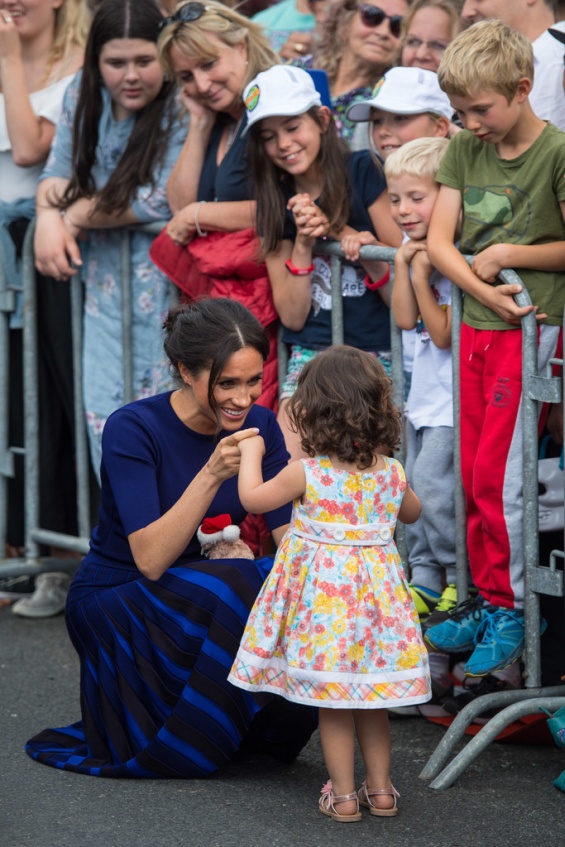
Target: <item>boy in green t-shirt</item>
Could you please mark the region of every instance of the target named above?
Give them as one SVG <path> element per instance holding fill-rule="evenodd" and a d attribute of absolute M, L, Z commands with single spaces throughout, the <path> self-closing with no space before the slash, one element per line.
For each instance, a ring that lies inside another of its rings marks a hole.
<path fill-rule="evenodd" d="M 465 669 L 469 676 L 482 676 L 502 669 L 518 659 L 524 650 L 523 473 L 521 403 L 522 383 L 521 318 L 534 308 L 539 323 L 538 366 L 543 370 L 560 342 L 565 287 L 565 134 L 533 114 L 528 98 L 533 78 L 533 56 L 530 41 L 495 19 L 476 24 L 458 36 L 447 49 L 438 72 L 439 81 L 466 129 L 451 140 L 436 179 L 442 184 L 429 226 L 428 251 L 431 263 L 465 292 L 460 357 L 461 383 L 461 464 L 467 511 L 467 539 L 471 574 L 479 596 L 457 607 L 446 621 L 428 630 L 425 637 L 433 648 L 448 652 L 473 651 Z M 519 308 L 512 298 L 522 286 L 497 284 L 497 273 L 506 268 L 516 269 L 529 292 L 534 306 Z M 459 250 L 454 245 L 454 235 L 461 215 L 462 229 Z M 471 268 L 461 254 L 475 255 Z"/>

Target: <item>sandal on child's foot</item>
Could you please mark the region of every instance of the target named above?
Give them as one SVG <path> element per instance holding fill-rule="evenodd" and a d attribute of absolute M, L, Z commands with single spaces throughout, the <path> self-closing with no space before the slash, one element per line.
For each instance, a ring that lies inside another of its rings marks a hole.
<path fill-rule="evenodd" d="M 325 815 L 329 816 L 332 820 L 343 823 L 361 821 L 362 815 L 359 809 L 359 799 L 356 792 L 338 796 L 334 795 L 332 788 L 332 783 L 330 779 L 322 788 L 322 793 L 319 802 L 319 810 Z M 334 804 L 354 800 L 357 802 L 357 812 L 349 815 L 340 814 L 335 808 Z"/>
<path fill-rule="evenodd" d="M 387 789 L 369 789 L 365 780 L 358 792 L 358 800 L 360 805 L 369 808 L 371 815 L 380 816 L 396 816 L 398 811 L 396 800 L 400 795 L 392 785 Z M 370 802 L 370 797 L 378 795 L 389 795 L 393 797 L 393 805 L 389 808 L 381 808 L 374 805 Z"/>

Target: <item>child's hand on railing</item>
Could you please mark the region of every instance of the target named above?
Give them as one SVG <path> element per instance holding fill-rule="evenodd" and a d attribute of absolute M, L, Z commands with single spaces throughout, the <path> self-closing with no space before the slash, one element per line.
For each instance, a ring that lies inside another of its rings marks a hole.
<path fill-rule="evenodd" d="M 505 284 L 494 286 L 486 286 L 480 301 L 493 311 L 506 322 L 513 325 L 520 326 L 522 318 L 529 313 L 533 311 L 537 320 L 541 320 L 547 317 L 547 314 L 538 312 L 538 307 L 531 305 L 521 307 L 517 305 L 513 298 L 513 296 L 522 290 L 522 286 L 518 284 Z"/>
<path fill-rule="evenodd" d="M 418 252 L 427 250 L 427 244 L 426 240 L 416 241 L 408 240 L 398 248 L 395 258 L 396 264 L 403 263 L 410 266 L 414 257 Z"/>
<path fill-rule="evenodd" d="M 363 246 L 378 245 L 377 240 L 373 234 L 367 231 L 353 232 L 348 233 L 341 238 L 341 248 L 347 261 L 358 261 L 361 247 Z"/>

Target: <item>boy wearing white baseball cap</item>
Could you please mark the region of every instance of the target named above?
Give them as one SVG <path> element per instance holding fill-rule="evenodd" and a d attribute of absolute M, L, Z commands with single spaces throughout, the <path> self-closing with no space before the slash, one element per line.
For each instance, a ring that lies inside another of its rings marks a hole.
<path fill-rule="evenodd" d="M 450 133 L 450 123 L 453 113 L 448 97 L 441 89 L 437 80 L 437 75 L 433 71 L 412 67 L 393 67 L 375 85 L 370 100 L 351 104 L 346 116 L 353 122 L 370 122 L 369 135 L 381 159 L 386 160 L 387 156 L 409 141 L 424 137 L 448 137 Z"/>

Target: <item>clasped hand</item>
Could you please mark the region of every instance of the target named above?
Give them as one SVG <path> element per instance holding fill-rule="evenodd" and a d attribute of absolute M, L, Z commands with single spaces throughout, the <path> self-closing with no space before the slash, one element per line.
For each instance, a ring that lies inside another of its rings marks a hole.
<path fill-rule="evenodd" d="M 292 212 L 297 229 L 297 235 L 312 245 L 317 238 L 323 237 L 329 234 L 330 226 L 329 222 L 325 214 L 312 200 L 309 194 L 305 193 L 301 193 L 293 196 L 287 204 L 287 208 Z"/>
<path fill-rule="evenodd" d="M 247 440 L 251 440 L 263 443 L 262 456 L 264 449 L 263 439 L 257 436 L 259 431 L 257 428 L 248 428 L 229 435 L 220 440 L 215 449 L 206 466 L 209 473 L 219 480 L 224 481 L 238 474 L 242 454 L 241 447 L 241 443 Z"/>

